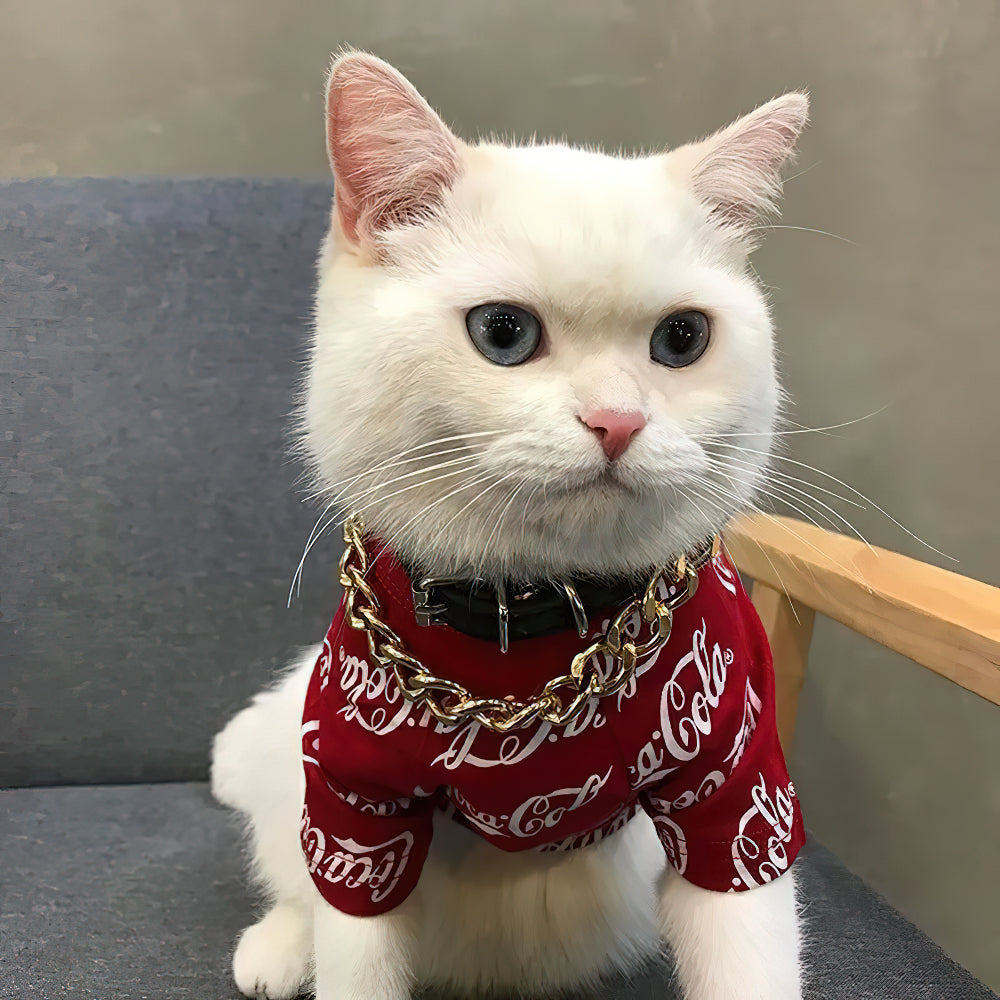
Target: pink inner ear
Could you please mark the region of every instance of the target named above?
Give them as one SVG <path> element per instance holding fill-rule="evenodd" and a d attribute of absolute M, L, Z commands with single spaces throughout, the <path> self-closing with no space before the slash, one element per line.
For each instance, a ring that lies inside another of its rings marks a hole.
<path fill-rule="evenodd" d="M 460 171 L 458 141 L 407 80 L 382 61 L 369 56 L 351 54 L 340 59 L 332 71 L 327 92 L 327 128 L 328 148 L 336 183 L 335 200 L 342 230 L 348 239 L 357 244 L 370 242 L 378 233 L 396 225 L 418 222 L 438 205 L 444 191 L 454 183 Z"/>
<path fill-rule="evenodd" d="M 692 183 L 695 194 L 713 208 L 713 216 L 725 224 L 743 228 L 762 215 L 774 210 L 781 191 L 780 170 L 793 153 L 795 144 L 808 118 L 808 100 L 804 94 L 792 93 L 772 101 L 717 133 L 704 143 L 705 154 L 693 170 Z"/>

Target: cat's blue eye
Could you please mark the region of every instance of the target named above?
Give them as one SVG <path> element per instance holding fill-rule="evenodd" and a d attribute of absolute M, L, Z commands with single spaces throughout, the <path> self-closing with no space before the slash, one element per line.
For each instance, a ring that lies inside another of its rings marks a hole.
<path fill-rule="evenodd" d="M 542 328 L 538 318 L 523 308 L 506 303 L 490 303 L 473 307 L 466 315 L 467 330 L 476 349 L 491 362 L 500 365 L 509 366 L 521 364 L 531 358 L 540 344 Z"/>
<path fill-rule="evenodd" d="M 703 354 L 709 344 L 710 334 L 710 324 L 706 314 L 696 311 L 684 311 L 669 315 L 658 323 L 653 332 L 650 342 L 650 358 L 655 362 L 671 368 L 680 368 L 691 364 Z"/>

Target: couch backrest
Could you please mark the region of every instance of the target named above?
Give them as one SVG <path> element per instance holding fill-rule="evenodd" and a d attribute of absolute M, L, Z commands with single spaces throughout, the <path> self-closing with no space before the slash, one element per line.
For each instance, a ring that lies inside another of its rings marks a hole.
<path fill-rule="evenodd" d="M 218 180 L 42 180 L 0 183 L 0 785 L 198 779 L 206 774 L 210 739 L 223 722 L 296 648 L 320 640 L 338 595 L 335 584 L 336 537 L 314 551 L 299 600 L 286 610 L 288 586 L 314 518 L 294 488 L 300 470 L 288 458 L 288 418 L 304 355 L 315 254 L 329 213 L 330 185 L 321 182 Z"/>

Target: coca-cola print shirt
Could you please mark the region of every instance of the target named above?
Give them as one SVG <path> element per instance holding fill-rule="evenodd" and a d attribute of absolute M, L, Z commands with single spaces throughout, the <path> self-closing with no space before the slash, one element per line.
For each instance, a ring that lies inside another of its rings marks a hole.
<path fill-rule="evenodd" d="M 557 851 L 583 848 L 613 834 L 642 810 L 652 819 L 669 863 L 688 881 L 712 891 L 742 891 L 767 883 L 787 870 L 805 839 L 797 798 L 787 773 L 776 730 L 771 656 L 763 629 L 736 573 L 722 555 L 702 567 L 696 594 L 675 612 L 670 639 L 659 651 L 639 659 L 633 679 L 617 694 L 590 700 L 574 723 L 560 728 L 541 721 L 503 736 L 472 722 L 441 725 L 426 708 L 404 700 L 391 671 L 370 656 L 366 635 L 346 624 L 343 603 L 330 626 L 307 691 L 302 731 L 306 785 L 300 835 L 308 869 L 322 896 L 337 909 L 355 915 L 374 915 L 397 907 L 415 888 L 432 838 L 434 813 L 441 811 L 504 851 Z M 525 699 L 537 693 L 549 678 L 566 672 L 573 656 L 603 631 L 610 613 L 592 618 L 586 640 L 571 632 L 512 642 L 509 652 L 443 625 L 420 627 L 415 624 L 409 578 L 392 555 L 383 553 L 368 577 L 379 597 L 383 619 L 432 673 L 457 681 L 476 695 Z M 636 614 L 632 630 L 640 642 L 649 632 Z M 593 668 L 606 673 L 610 663 L 597 659 Z"/>

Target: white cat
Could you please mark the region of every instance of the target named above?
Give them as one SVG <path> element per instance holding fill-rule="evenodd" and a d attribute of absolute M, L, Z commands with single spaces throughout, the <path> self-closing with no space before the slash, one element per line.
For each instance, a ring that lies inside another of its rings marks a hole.
<path fill-rule="evenodd" d="M 331 227 L 320 257 L 314 338 L 302 411 L 303 438 L 317 480 L 335 507 L 363 511 L 367 525 L 408 563 L 435 575 L 525 580 L 641 572 L 692 548 L 750 501 L 766 461 L 726 463 L 729 436 L 766 454 L 779 398 L 768 305 L 746 262 L 764 215 L 775 208 L 782 168 L 807 118 L 803 94 L 781 96 L 704 141 L 655 156 L 619 157 L 552 144 L 518 147 L 460 142 L 405 79 L 375 57 L 350 52 L 335 61 L 327 87 L 327 139 L 337 189 Z M 419 983 L 444 984 L 463 992 L 496 988 L 540 995 L 587 983 L 669 945 L 686 1000 L 791 1000 L 800 996 L 799 938 L 792 872 L 747 892 L 716 892 L 691 884 L 668 865 L 650 819 L 641 814 L 595 845 L 561 853 L 502 852 L 456 822 L 435 821 L 434 838 L 416 888 L 402 904 L 378 916 L 351 916 L 323 901 L 308 872 L 298 837 L 304 785 L 300 728 L 306 690 L 318 652 L 313 649 L 275 686 L 233 719 L 215 741 L 213 794 L 248 818 L 256 876 L 272 903 L 265 917 L 242 934 L 234 958 L 235 981 L 246 996 L 293 997 L 314 979 L 319 1000 L 404 1000 Z M 510 303 L 501 317 L 476 307 Z"/>

